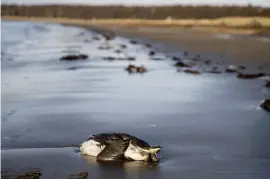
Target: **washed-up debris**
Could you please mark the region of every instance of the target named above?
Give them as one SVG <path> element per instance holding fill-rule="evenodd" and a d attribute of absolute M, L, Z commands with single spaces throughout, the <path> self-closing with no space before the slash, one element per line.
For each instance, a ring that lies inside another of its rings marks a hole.
<path fill-rule="evenodd" d="M 151 60 L 159 61 L 160 60 L 165 60 L 161 57 L 152 57 Z"/>
<path fill-rule="evenodd" d="M 103 60 L 113 61 L 114 60 L 122 60 L 135 61 L 136 58 L 131 56 L 129 57 L 121 57 L 123 58 L 119 57 L 120 58 L 117 57 L 109 56 L 107 57 L 103 57 Z"/>
<path fill-rule="evenodd" d="M 219 71 L 217 67 L 212 67 L 212 69 L 210 70 L 206 70 L 206 72 L 210 73 L 219 74 L 223 72 Z"/>
<path fill-rule="evenodd" d="M 201 72 L 197 70 L 191 69 L 185 69 L 184 72 L 186 73 L 198 75 L 202 73 Z"/>
<path fill-rule="evenodd" d="M 181 61 L 182 59 L 180 57 L 174 56 L 172 58 L 173 61 Z"/>
<path fill-rule="evenodd" d="M 124 69 L 130 73 L 145 73 L 147 71 L 145 67 L 144 66 L 140 66 L 130 65 L 126 68 Z"/>
<path fill-rule="evenodd" d="M 100 28 L 94 28 L 93 30 L 103 36 L 105 39 L 106 40 L 108 41 L 114 39 L 115 37 L 115 36 L 114 32 L 110 31 Z"/>
<path fill-rule="evenodd" d="M 136 58 L 134 57 L 127 57 L 126 59 L 129 61 L 135 61 Z"/>
<path fill-rule="evenodd" d="M 96 36 L 93 36 L 92 39 L 97 41 L 101 39 L 100 38 Z"/>
<path fill-rule="evenodd" d="M 70 67 L 66 70 L 76 70 L 80 68 L 81 67 Z"/>
<path fill-rule="evenodd" d="M 260 107 L 264 109 L 269 112 L 270 112 L 270 99 L 267 99 L 263 101 L 260 105 Z"/>
<path fill-rule="evenodd" d="M 241 65 L 239 65 L 238 68 L 242 70 L 245 70 L 247 68 L 245 66 Z"/>
<path fill-rule="evenodd" d="M 91 40 L 89 39 L 85 39 L 84 42 L 87 43 L 91 42 Z"/>
<path fill-rule="evenodd" d="M 119 44 L 120 47 L 124 49 L 127 48 L 127 45 L 123 44 Z"/>
<path fill-rule="evenodd" d="M 174 66 L 179 67 L 191 67 L 195 65 L 196 64 L 190 63 L 185 63 L 181 61 L 177 62 Z"/>
<path fill-rule="evenodd" d="M 88 177 L 88 172 L 81 172 L 81 173 L 73 175 L 70 175 L 69 179 L 87 179 Z"/>
<path fill-rule="evenodd" d="M 95 27 L 95 28 L 92 29 L 93 31 L 99 34 L 105 38 L 106 41 L 111 40 L 115 38 L 115 36 L 114 32 L 109 31 L 104 29 Z M 100 40 L 99 37 L 98 40 Z"/>
<path fill-rule="evenodd" d="M 115 36 L 114 32 L 109 31 L 104 29 L 95 27 L 95 28 L 92 29 L 92 30 L 105 38 L 106 41 L 111 40 L 115 38 Z M 93 39 L 96 40 L 100 40 L 100 38 L 96 36 L 94 36 Z"/>
<path fill-rule="evenodd" d="M 204 64 L 209 65 L 211 62 L 211 60 L 206 60 L 205 59 Z"/>
<path fill-rule="evenodd" d="M 100 50 L 108 50 L 112 48 L 111 46 L 107 45 L 102 45 L 97 48 Z"/>
<path fill-rule="evenodd" d="M 265 85 L 265 87 L 266 87 L 270 88 L 270 81 L 267 81 Z"/>
<path fill-rule="evenodd" d="M 146 47 L 151 48 L 153 46 L 150 44 L 145 44 Z"/>
<path fill-rule="evenodd" d="M 200 59 L 196 57 L 192 57 L 194 58 L 191 58 L 191 60 L 195 61 L 199 61 Z"/>
<path fill-rule="evenodd" d="M 160 152 L 161 148 L 160 146 L 151 146 L 146 142 L 134 136 L 124 133 L 99 133 L 90 136 L 86 141 L 81 144 L 80 149 L 82 155 L 94 156 L 98 162 L 108 162 L 119 161 L 117 162 L 129 160 L 130 161 L 131 159 L 135 161 L 140 161 L 151 164 L 159 164 L 159 159 L 157 155 Z M 134 150 L 135 147 L 138 150 Z"/>
<path fill-rule="evenodd" d="M 32 172 L 28 172 L 23 174 L 17 175 L 19 176 L 14 177 L 14 179 L 39 179 L 42 174 L 40 171 L 36 171 Z"/>
<path fill-rule="evenodd" d="M 117 59 L 114 57 L 108 56 L 110 57 L 103 57 L 103 61 L 104 60 L 112 61 Z"/>
<path fill-rule="evenodd" d="M 111 40 L 115 38 L 115 34 L 112 32 L 105 31 L 107 32 L 104 31 L 101 33 L 106 40 Z"/>
<path fill-rule="evenodd" d="M 118 54 L 123 52 L 119 49 L 115 50 L 114 52 Z"/>
<path fill-rule="evenodd" d="M 226 72 L 230 73 L 234 73 L 238 71 L 238 67 L 237 67 L 233 65 L 229 65 L 226 70 Z"/>
<path fill-rule="evenodd" d="M 240 73 L 236 76 L 239 78 L 244 79 L 252 79 L 259 78 L 265 76 L 265 74 L 264 73 L 250 74 L 246 74 Z"/>
<path fill-rule="evenodd" d="M 84 54 L 75 54 L 71 55 L 67 55 L 60 58 L 60 60 L 72 61 L 75 60 L 86 60 L 88 57 L 88 55 Z"/>
<path fill-rule="evenodd" d="M 153 56 L 157 53 L 156 52 L 152 50 L 148 53 L 149 56 Z"/>
<path fill-rule="evenodd" d="M 133 44 L 137 44 L 139 43 L 135 40 L 130 40 L 130 43 Z"/>

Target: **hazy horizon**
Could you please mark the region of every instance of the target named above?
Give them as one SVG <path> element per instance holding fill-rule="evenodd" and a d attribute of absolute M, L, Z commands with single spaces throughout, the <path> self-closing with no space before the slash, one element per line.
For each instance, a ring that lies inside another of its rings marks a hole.
<path fill-rule="evenodd" d="M 215 6 L 230 5 L 235 5 L 244 6 L 250 4 L 254 5 L 255 6 L 270 7 L 270 0 L 204 0 L 203 2 L 199 0 L 165 0 L 167 1 L 161 0 L 136 0 L 138 1 L 132 0 L 124 0 L 126 1 L 120 0 L 90 0 L 92 1 L 86 0 L 38 0 L 40 1 L 32 0 L 2 0 L 0 4 L 28 4 L 32 5 L 51 4 L 69 4 L 76 5 L 74 4 L 87 5 L 211 5 Z"/>

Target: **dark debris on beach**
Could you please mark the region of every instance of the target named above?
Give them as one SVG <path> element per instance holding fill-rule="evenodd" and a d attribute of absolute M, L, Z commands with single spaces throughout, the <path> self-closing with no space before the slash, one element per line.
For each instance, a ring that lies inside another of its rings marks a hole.
<path fill-rule="evenodd" d="M 191 69 L 185 69 L 184 72 L 187 73 L 197 75 L 201 74 L 201 72 L 197 70 Z"/>
<path fill-rule="evenodd" d="M 75 54 L 71 55 L 67 55 L 60 58 L 60 60 L 69 61 L 80 60 L 84 60 L 88 59 L 88 55 L 84 54 Z"/>
<path fill-rule="evenodd" d="M 262 73 L 250 74 L 239 73 L 237 76 L 238 78 L 243 79 L 253 79 L 262 77 L 266 75 L 267 74 Z"/>
<path fill-rule="evenodd" d="M 191 67 L 195 65 L 190 63 L 185 63 L 181 61 L 178 61 L 177 64 L 176 62 L 174 66 L 179 67 Z"/>
<path fill-rule="evenodd" d="M 268 112 L 270 112 L 270 99 L 267 99 L 263 101 L 260 106 L 262 108 Z"/>
<path fill-rule="evenodd" d="M 124 69 L 130 73 L 145 73 L 147 71 L 145 67 L 143 66 L 127 65 L 129 66 Z"/>
<path fill-rule="evenodd" d="M 130 43 L 134 45 L 139 43 L 135 40 L 130 40 Z"/>
<path fill-rule="evenodd" d="M 78 174 L 70 175 L 71 176 L 67 179 L 88 179 L 88 172 L 82 172 Z"/>
<path fill-rule="evenodd" d="M 266 87 L 270 88 L 270 81 L 267 81 L 265 85 L 265 87 Z"/>
<path fill-rule="evenodd" d="M 14 177 L 14 179 L 39 179 L 42 175 L 43 174 L 39 171 L 34 171 L 32 172 L 27 172 L 22 174 L 18 174 L 20 175 Z"/>

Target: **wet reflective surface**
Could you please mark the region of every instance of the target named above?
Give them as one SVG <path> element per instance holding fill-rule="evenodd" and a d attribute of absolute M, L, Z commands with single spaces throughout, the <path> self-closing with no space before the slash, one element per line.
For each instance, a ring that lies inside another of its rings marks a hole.
<path fill-rule="evenodd" d="M 173 62 L 163 53 L 156 54 L 164 60 L 151 60 L 148 54 L 150 49 L 141 44 L 130 44 L 128 39 L 118 37 L 106 43 L 103 37 L 80 28 L 63 26 L 56 24 L 51 24 L 20 22 L 8 22 L 2 21 L 2 95 L 1 141 L 2 145 L 2 174 L 11 175 L 24 171 L 35 169 L 42 171 L 42 178 L 66 178 L 75 173 L 88 172 L 90 178 L 107 178 L 111 176 L 118 178 L 173 178 L 177 177 L 190 178 L 270 178 L 270 125 L 269 114 L 258 107 L 261 100 L 265 99 L 270 97 L 270 90 L 264 87 L 264 81 L 260 79 L 250 80 L 240 80 L 230 74 L 208 74 L 194 75 L 177 72 Z M 87 139 L 90 134 L 101 132 L 125 132 L 143 139 L 152 145 L 162 145 L 160 165 L 150 167 L 138 162 L 131 162 L 111 165 L 98 163 L 93 158 L 82 156 L 77 151 L 76 145 Z M 75 52 L 88 54 L 88 60 L 80 61 L 60 61 L 61 56 Z M 143 74 L 128 74 L 124 69 L 128 64 L 143 65 L 149 70 Z M 102 59 L 109 56 L 123 58 L 127 56 L 134 56 L 136 61 L 116 60 L 111 62 Z M 114 53 L 122 44 L 128 45 L 126 49 L 122 49 L 123 53 Z M 112 47 L 107 50 L 97 49 L 104 44 Z"/>

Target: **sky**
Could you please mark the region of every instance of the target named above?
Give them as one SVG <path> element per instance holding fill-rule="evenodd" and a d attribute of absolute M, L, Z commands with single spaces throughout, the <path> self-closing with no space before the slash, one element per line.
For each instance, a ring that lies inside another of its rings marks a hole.
<path fill-rule="evenodd" d="M 258 6 L 269 7 L 270 7 L 270 0 L 1 0 L 2 3 L 10 3 L 14 4 L 18 3 L 29 4 L 73 4 L 102 5 L 114 4 L 129 5 L 168 5 L 172 4 L 195 5 L 205 4 L 210 5 L 245 5 L 250 4 Z"/>

